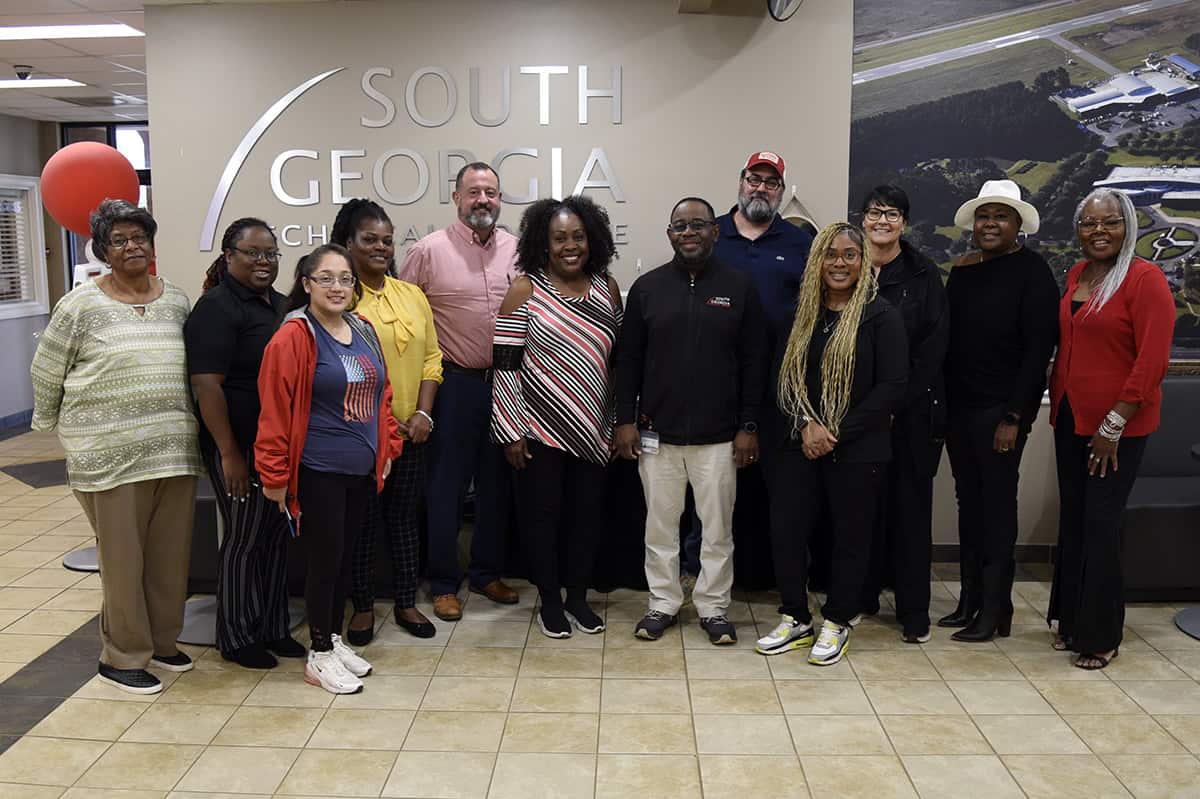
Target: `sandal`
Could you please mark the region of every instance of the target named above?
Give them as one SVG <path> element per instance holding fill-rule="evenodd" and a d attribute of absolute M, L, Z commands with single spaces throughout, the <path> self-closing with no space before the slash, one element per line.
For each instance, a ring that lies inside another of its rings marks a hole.
<path fill-rule="evenodd" d="M 1107 656 L 1097 654 L 1083 653 L 1079 654 L 1074 663 L 1075 667 L 1085 670 L 1099 670 L 1107 667 L 1119 654 L 1119 648 L 1114 650 L 1111 655 Z"/>
<path fill-rule="evenodd" d="M 1058 651 L 1066 651 L 1071 649 L 1071 644 L 1069 639 L 1060 635 L 1056 635 L 1051 645 L 1053 650 Z"/>

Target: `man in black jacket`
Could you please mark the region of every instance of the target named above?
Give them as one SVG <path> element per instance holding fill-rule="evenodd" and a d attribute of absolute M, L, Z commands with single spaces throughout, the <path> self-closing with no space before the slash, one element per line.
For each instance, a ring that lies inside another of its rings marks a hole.
<path fill-rule="evenodd" d="M 645 569 L 651 595 L 648 612 L 635 628 L 636 636 L 654 641 L 675 623 L 684 596 L 679 581 L 679 520 L 688 483 L 692 485 L 698 513 L 705 531 L 693 601 L 713 644 L 736 643 L 736 631 L 726 617 L 733 577 L 732 517 L 736 491 L 736 469 L 758 460 L 758 415 L 768 363 L 764 314 L 751 280 L 711 256 L 718 233 L 712 206 L 700 198 L 686 198 L 675 205 L 667 232 L 675 254 L 672 261 L 638 278 L 629 291 L 617 352 L 615 445 L 622 458 L 637 459 L 647 505 Z"/>

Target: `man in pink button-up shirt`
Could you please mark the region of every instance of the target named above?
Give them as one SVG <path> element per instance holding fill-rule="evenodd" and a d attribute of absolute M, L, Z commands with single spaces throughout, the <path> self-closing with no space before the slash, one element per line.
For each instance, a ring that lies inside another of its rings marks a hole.
<path fill-rule="evenodd" d="M 464 166 L 457 176 L 454 197 L 458 219 L 448 227 L 431 234 L 412 245 L 403 262 L 400 278 L 420 286 L 430 302 L 443 358 L 444 379 L 434 409 L 436 428 L 430 439 L 427 503 L 429 528 L 428 570 L 436 615 L 447 621 L 462 617 L 457 594 L 463 577 L 456 557 L 463 499 L 472 477 L 475 481 L 475 521 L 469 573 L 470 589 L 502 604 L 518 602 L 517 593 L 500 580 L 507 550 L 510 483 L 500 448 L 490 441 L 492 339 L 497 315 L 515 272 L 517 237 L 496 227 L 501 199 L 497 174 L 488 164 L 477 162 Z"/>

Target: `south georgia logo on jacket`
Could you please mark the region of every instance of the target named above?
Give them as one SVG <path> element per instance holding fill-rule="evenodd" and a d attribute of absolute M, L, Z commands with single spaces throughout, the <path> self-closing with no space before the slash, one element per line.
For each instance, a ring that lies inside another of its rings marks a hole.
<path fill-rule="evenodd" d="M 709 306 L 723 308 L 731 308 L 731 300 L 729 297 L 715 296 L 708 299 L 705 303 Z"/>

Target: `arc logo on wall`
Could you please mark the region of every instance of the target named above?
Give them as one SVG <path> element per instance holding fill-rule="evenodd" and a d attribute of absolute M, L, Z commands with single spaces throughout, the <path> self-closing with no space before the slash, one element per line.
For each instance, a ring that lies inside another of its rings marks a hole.
<path fill-rule="evenodd" d="M 309 77 L 270 105 L 245 133 L 223 168 L 205 215 L 199 239 L 200 251 L 212 251 L 224 205 L 248 157 L 267 132 L 303 96 L 322 82 L 346 72 L 342 66 Z M 431 163 L 423 153 L 408 147 L 392 147 L 375 156 L 370 168 L 370 181 L 376 197 L 384 204 L 406 207 L 426 197 L 431 185 Z M 421 127 L 437 129 L 460 114 L 457 83 L 449 70 L 435 65 L 418 67 L 406 80 L 403 105 L 408 118 Z M 542 158 L 542 149 L 548 149 L 550 176 L 548 197 L 564 197 L 563 147 L 544 148 L 511 146 L 499 149 L 489 160 L 462 148 L 437 149 L 435 164 L 439 203 L 450 202 L 450 187 L 461 164 L 484 159 L 498 172 L 510 157 Z M 323 154 L 314 149 L 283 149 L 272 160 L 269 175 L 270 189 L 280 204 L 296 207 L 319 205 L 322 193 L 320 179 L 302 175 L 303 195 L 285 188 L 284 171 L 299 170 L 297 162 L 319 162 Z M 593 146 L 580 167 L 569 195 L 591 190 L 607 190 L 615 203 L 625 203 L 627 198 L 604 146 Z M 610 102 L 609 122 L 613 125 L 622 124 L 622 66 L 612 66 L 609 86 L 591 87 L 587 64 L 575 67 L 578 85 L 577 124 L 589 125 L 589 100 L 604 98 Z M 497 112 L 487 116 L 481 108 L 481 67 L 473 66 L 468 69 L 469 112 L 474 125 L 489 128 L 501 126 L 510 119 L 512 107 L 512 67 L 502 68 Z M 378 78 L 394 78 L 393 69 L 374 65 L 363 71 L 359 85 L 363 96 L 379 116 L 359 116 L 359 126 L 366 130 L 392 125 L 398 115 L 397 102 L 374 82 Z M 345 181 L 365 179 L 351 162 L 369 157 L 364 147 L 329 148 L 329 201 L 336 205 L 346 202 Z M 520 65 L 519 74 L 537 79 L 537 125 L 548 126 L 551 121 L 551 80 L 557 76 L 569 76 L 572 68 L 562 65 Z M 529 177 L 523 192 L 504 189 L 503 201 L 510 204 L 529 204 L 543 195 L 538 177 Z M 446 105 L 435 109 L 421 107 L 418 93 L 424 80 L 441 82 Z M 411 162 L 416 182 L 399 188 L 388 176 L 388 164 L 397 158 Z M 315 237 L 325 240 L 326 230 L 293 239 L 303 226 L 290 223 L 279 228 L 281 242 L 290 246 L 311 245 Z M 613 224 L 616 244 L 626 244 L 627 224 Z M 399 243 L 416 240 L 421 234 L 410 224 Z"/>

